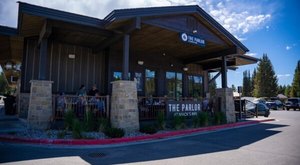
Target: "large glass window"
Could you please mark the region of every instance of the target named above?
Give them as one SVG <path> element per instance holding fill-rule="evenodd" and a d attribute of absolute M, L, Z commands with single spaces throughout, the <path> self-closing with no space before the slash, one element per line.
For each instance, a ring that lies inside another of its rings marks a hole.
<path fill-rule="evenodd" d="M 145 79 L 145 95 L 148 96 L 154 96 L 156 93 L 155 88 L 156 90 L 155 77 L 155 71 L 154 71 L 147 69 L 146 68 Z"/>
<path fill-rule="evenodd" d="M 167 87 L 167 96 L 170 97 L 178 99 L 181 97 L 182 97 L 182 73 L 170 72 L 166 72 L 166 79 L 167 83 L 166 81 Z"/>
<path fill-rule="evenodd" d="M 201 76 L 189 75 L 188 78 L 188 93 L 189 97 L 191 97 L 198 98 L 203 96 L 203 77 Z"/>

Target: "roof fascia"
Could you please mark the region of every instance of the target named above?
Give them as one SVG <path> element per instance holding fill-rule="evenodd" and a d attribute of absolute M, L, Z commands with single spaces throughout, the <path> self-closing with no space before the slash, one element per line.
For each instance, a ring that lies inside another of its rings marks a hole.
<path fill-rule="evenodd" d="M 16 36 L 18 34 L 18 30 L 15 28 L 4 26 L 0 26 L 0 35 L 12 36 Z"/>
<path fill-rule="evenodd" d="M 19 16 L 20 17 L 21 14 L 28 14 L 43 17 L 52 19 L 57 20 L 69 22 L 78 24 L 90 26 L 99 28 L 103 27 L 104 23 L 104 21 L 100 19 L 95 18 L 81 15 L 67 12 L 62 11 L 48 8 L 34 5 L 21 2 L 17 2 L 19 3 Z M 19 22 L 20 22 L 20 18 L 19 18 Z"/>

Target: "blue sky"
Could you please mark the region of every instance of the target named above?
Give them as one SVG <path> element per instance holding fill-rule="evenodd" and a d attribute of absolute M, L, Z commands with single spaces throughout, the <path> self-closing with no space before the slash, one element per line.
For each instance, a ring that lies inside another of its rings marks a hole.
<path fill-rule="evenodd" d="M 300 13 L 299 9 L 300 3 L 298 0 L 204 0 L 128 0 L 87 0 L 83 1 L 75 0 L 22 0 L 24 2 L 75 13 L 101 18 L 105 17 L 108 13 L 114 9 L 141 7 L 183 5 L 193 5 L 197 4 L 218 21 L 222 25 L 235 36 L 245 45 L 249 48 L 248 55 L 258 58 L 262 57 L 263 53 L 267 53 L 272 63 L 280 85 L 286 85 L 291 84 L 295 68 L 298 60 L 300 60 Z M 16 27 L 17 21 L 18 6 L 15 0 L 0 0 L 0 25 Z M 236 86 L 242 85 L 242 72 L 246 70 L 252 71 L 258 65 L 249 65 L 241 67 L 235 71 L 228 71 L 228 85 L 234 84 Z M 219 86 L 220 84 L 220 79 L 216 79 Z"/>

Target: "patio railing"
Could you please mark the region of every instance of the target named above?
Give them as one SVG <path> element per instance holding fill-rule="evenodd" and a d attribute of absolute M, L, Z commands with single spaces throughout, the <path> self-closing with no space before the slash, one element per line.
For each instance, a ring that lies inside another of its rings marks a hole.
<path fill-rule="evenodd" d="M 139 116 L 139 120 L 153 120 L 157 118 L 159 113 L 164 113 L 162 114 L 166 115 L 166 101 L 169 99 L 166 97 L 138 97 L 138 102 Z"/>
<path fill-rule="evenodd" d="M 97 97 L 89 96 L 64 95 L 63 96 L 57 95 L 53 95 L 53 112 L 54 120 L 64 119 L 64 116 L 67 110 L 72 110 L 78 119 L 83 119 L 87 112 L 91 111 L 94 115 L 94 116 L 98 118 L 102 117 L 105 118 L 109 118 L 110 112 L 110 108 L 109 107 L 110 103 L 109 96 L 101 96 Z"/>

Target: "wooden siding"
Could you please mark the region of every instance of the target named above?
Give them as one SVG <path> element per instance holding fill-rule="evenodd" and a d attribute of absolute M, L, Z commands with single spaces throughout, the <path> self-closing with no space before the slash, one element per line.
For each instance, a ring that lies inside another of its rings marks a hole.
<path fill-rule="evenodd" d="M 54 94 L 63 91 L 67 93 L 75 93 L 81 84 L 84 84 L 88 91 L 95 83 L 102 94 L 104 92 L 105 80 L 105 58 L 102 52 L 96 54 L 92 52 L 92 49 L 85 47 L 74 45 L 67 44 L 54 41 L 48 41 L 48 48 L 47 71 L 46 73 L 47 79 L 53 81 L 52 89 Z M 39 57 L 39 49 L 37 45 L 37 39 L 35 38 L 33 39 L 26 39 L 24 48 L 25 54 L 23 65 L 25 70 L 22 75 L 22 86 L 21 88 L 23 92 L 30 92 L 30 80 L 38 79 L 39 63 L 38 65 Z M 68 58 L 70 53 L 75 55 L 75 59 Z"/>

